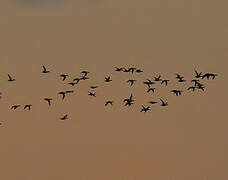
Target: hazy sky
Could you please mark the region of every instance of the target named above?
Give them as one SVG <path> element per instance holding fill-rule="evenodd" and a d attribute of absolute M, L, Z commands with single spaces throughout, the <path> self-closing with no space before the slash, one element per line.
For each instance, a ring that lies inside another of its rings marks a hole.
<path fill-rule="evenodd" d="M 130 0 L 65 0 L 1 0 L 0 5 L 0 84 L 0 90 L 3 94 L 0 103 L 1 122 L 0 133 L 0 152 L 1 156 L 0 167 L 0 179 L 13 180 L 73 180 L 77 179 L 86 180 L 118 180 L 149 180 L 153 179 L 162 180 L 177 180 L 181 179 L 190 180 L 227 180 L 228 158 L 227 103 L 226 105 L 228 87 L 227 80 L 228 37 L 227 8 L 228 2 L 224 0 L 217 1 L 203 0 Z M 188 81 L 193 77 L 194 69 L 205 72 L 213 72 L 219 75 L 214 81 L 204 80 L 206 92 L 186 93 L 179 97 L 172 95 L 169 91 L 174 88 L 186 89 L 190 82 L 180 86 L 175 81 L 175 73 L 182 73 Z M 79 76 L 82 70 L 90 70 L 90 80 L 74 87 L 75 93 L 68 96 L 63 102 L 56 92 L 72 89 L 58 77 L 60 73 L 68 73 L 71 78 Z M 170 86 L 166 87 L 156 86 L 157 90 L 154 95 L 146 94 L 144 85 L 140 82 L 159 74 L 170 80 Z M 139 112 L 141 105 L 150 100 L 157 100 L 164 97 L 169 103 L 168 107 L 153 106 L 151 111 L 145 114 Z M 114 66 L 135 66 L 142 69 L 145 73 L 135 75 L 118 73 L 114 72 Z M 122 99 L 129 96 L 132 91 L 137 102 L 131 107 L 127 108 L 122 106 Z M 21 109 L 14 111 L 10 110 L 11 104 L 33 104 L 32 111 L 28 112 Z M 98 85 L 97 98 L 88 97 L 87 93 L 90 85 Z M 138 79 L 136 85 L 131 88 L 124 82 L 130 78 Z M 44 97 L 53 97 L 53 106 L 49 108 L 43 100 Z M 109 86 L 102 81 L 106 75 L 112 76 L 113 82 Z M 105 108 L 103 102 L 108 99 L 114 99 L 114 106 Z M 41 74 L 41 65 L 46 65 L 52 73 Z M 7 73 L 16 78 L 16 83 L 7 83 Z M 65 114 L 69 114 L 69 120 L 60 122 L 59 117 Z"/>

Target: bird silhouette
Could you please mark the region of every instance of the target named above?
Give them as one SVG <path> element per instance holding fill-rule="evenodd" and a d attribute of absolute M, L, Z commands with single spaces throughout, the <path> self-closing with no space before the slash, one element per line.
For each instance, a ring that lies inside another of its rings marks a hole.
<path fill-rule="evenodd" d="M 51 71 L 47 71 L 46 67 L 44 65 L 42 66 L 43 70 L 42 73 L 49 73 Z"/>
<path fill-rule="evenodd" d="M 147 92 L 153 91 L 152 92 L 154 93 L 155 92 L 155 88 L 148 88 Z"/>
<path fill-rule="evenodd" d="M 156 84 L 149 79 L 146 80 L 148 81 L 143 82 L 144 84 L 148 86 L 148 88 L 150 88 L 152 84 Z"/>
<path fill-rule="evenodd" d="M 130 69 L 128 68 L 129 69 L 123 68 L 123 72 L 130 72 Z"/>
<path fill-rule="evenodd" d="M 190 86 L 190 88 L 189 86 L 187 90 L 190 90 L 195 91 L 196 87 L 197 86 Z"/>
<path fill-rule="evenodd" d="M 136 69 L 136 68 L 131 67 L 132 68 L 130 68 L 127 70 L 133 74 Z"/>
<path fill-rule="evenodd" d="M 205 90 L 205 86 L 202 84 L 198 82 L 196 88 L 201 90 L 204 91 Z"/>
<path fill-rule="evenodd" d="M 63 101 L 66 95 L 66 92 L 60 91 L 62 92 L 57 93 L 61 95 L 62 95 L 62 99 Z"/>
<path fill-rule="evenodd" d="M 130 87 L 131 86 L 136 82 L 136 80 L 130 79 L 131 80 L 126 81 L 130 83 Z"/>
<path fill-rule="evenodd" d="M 87 71 L 81 71 L 81 74 L 83 74 L 83 76 L 87 76 L 89 72 Z"/>
<path fill-rule="evenodd" d="M 202 76 L 202 72 L 200 72 L 200 73 L 195 70 L 195 78 L 201 78 Z"/>
<path fill-rule="evenodd" d="M 125 68 L 119 67 L 121 68 L 115 67 L 115 71 L 119 72 L 123 70 Z"/>
<path fill-rule="evenodd" d="M 162 85 L 163 83 L 167 86 L 168 85 L 168 81 L 170 80 L 162 80 L 161 83 Z"/>
<path fill-rule="evenodd" d="M 11 109 L 15 110 L 21 106 L 19 105 L 15 105 L 11 106 Z"/>
<path fill-rule="evenodd" d="M 51 106 L 51 104 L 52 98 L 44 98 L 44 100 L 48 102 L 49 106 Z"/>
<path fill-rule="evenodd" d="M 154 101 L 149 101 L 148 103 L 152 104 L 156 104 L 158 102 Z"/>
<path fill-rule="evenodd" d="M 212 78 L 213 81 L 217 75 L 218 76 L 217 74 L 210 73 L 210 75 Z"/>
<path fill-rule="evenodd" d="M 187 81 L 183 79 L 184 77 L 178 74 L 176 74 L 176 79 L 178 79 L 178 82 L 184 82 Z"/>
<path fill-rule="evenodd" d="M 28 104 L 24 106 L 25 111 L 27 108 L 30 112 L 31 108 L 32 105 Z"/>
<path fill-rule="evenodd" d="M 105 82 L 111 82 L 112 81 L 110 76 L 106 77 L 105 78 Z"/>
<path fill-rule="evenodd" d="M 126 106 L 131 106 L 135 100 L 133 100 L 133 94 L 131 93 L 130 97 L 123 100 L 125 101 L 122 102 L 126 102 L 125 105 Z"/>
<path fill-rule="evenodd" d="M 148 106 L 146 107 L 142 105 L 142 108 L 140 112 L 146 112 L 150 110 L 150 107 Z"/>
<path fill-rule="evenodd" d="M 70 75 L 64 74 L 60 74 L 60 77 L 64 78 L 61 80 L 63 81 Z"/>
<path fill-rule="evenodd" d="M 65 115 L 64 116 L 60 118 L 60 120 L 64 120 L 68 119 L 68 115 L 67 114 Z"/>
<path fill-rule="evenodd" d="M 88 92 L 89 94 L 87 95 L 91 96 L 96 97 L 96 94 L 89 91 Z"/>
<path fill-rule="evenodd" d="M 83 76 L 79 79 L 81 80 L 85 80 L 89 79 L 89 77 Z"/>
<path fill-rule="evenodd" d="M 184 91 L 180 90 L 171 90 L 171 92 L 175 94 L 177 96 L 182 95 L 180 94 Z"/>
<path fill-rule="evenodd" d="M 192 83 L 193 81 L 196 87 L 197 85 L 199 82 L 199 80 L 198 79 L 195 79 L 191 80 Z"/>
<path fill-rule="evenodd" d="M 75 92 L 72 90 L 69 90 L 65 91 L 65 94 L 71 93 Z"/>
<path fill-rule="evenodd" d="M 161 99 L 160 98 L 161 104 L 162 102 L 161 106 L 168 106 L 168 103 Z"/>
<path fill-rule="evenodd" d="M 140 73 L 144 72 L 140 69 L 136 69 L 136 71 L 134 72 Z"/>
<path fill-rule="evenodd" d="M 99 87 L 97 86 L 90 86 L 91 89 L 95 89 Z"/>
<path fill-rule="evenodd" d="M 79 78 L 74 78 L 73 81 L 77 81 L 74 83 L 78 84 L 79 83 L 81 79 Z"/>
<path fill-rule="evenodd" d="M 203 80 L 206 76 L 207 79 L 211 79 L 209 78 L 212 77 L 212 79 L 216 79 L 214 78 L 218 75 L 217 74 L 209 73 L 205 73 L 202 77 Z"/>
<path fill-rule="evenodd" d="M 154 81 L 161 81 L 161 75 L 157 76 L 159 77 L 154 77 Z"/>
<path fill-rule="evenodd" d="M 13 79 L 8 73 L 8 81 L 11 82 L 15 81 L 14 77 Z"/>
<path fill-rule="evenodd" d="M 109 105 L 107 104 L 113 105 L 113 101 L 109 101 L 111 100 L 105 102 L 105 106 Z"/>
<path fill-rule="evenodd" d="M 74 82 L 67 83 L 73 87 L 74 86 L 78 83 L 75 82 Z"/>

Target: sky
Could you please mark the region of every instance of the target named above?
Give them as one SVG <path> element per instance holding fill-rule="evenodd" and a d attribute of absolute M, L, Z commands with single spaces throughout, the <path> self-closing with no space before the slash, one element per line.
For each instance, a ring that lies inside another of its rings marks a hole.
<path fill-rule="evenodd" d="M 0 152 L 1 156 L 0 167 L 1 171 L 0 178 L 10 180 L 60 180 L 64 179 L 71 180 L 79 179 L 84 180 L 96 179 L 145 180 L 153 179 L 162 180 L 202 180 L 227 179 L 228 156 L 226 103 L 228 86 L 227 81 L 227 45 L 228 39 L 227 8 L 228 2 L 224 0 L 217 1 L 199 0 L 140 0 L 105 0 L 1 0 L 0 5 L 0 50 L 0 91 L 2 95 L 0 102 L 1 121 L 0 132 Z M 169 92 L 174 88 L 186 89 L 194 75 L 194 69 L 199 71 L 217 73 L 215 80 L 202 80 L 206 87 L 205 92 L 187 93 L 177 97 Z M 147 94 L 142 82 L 159 74 L 163 77 L 170 80 L 170 84 L 166 88 L 156 84 L 156 92 L 152 94 Z M 163 97 L 170 105 L 164 108 L 158 105 L 152 106 L 148 113 L 139 113 L 141 106 L 150 100 L 158 100 Z M 73 78 L 79 76 L 82 70 L 88 70 L 90 79 L 71 89 L 67 84 Z M 117 67 L 136 67 L 144 70 L 142 74 L 130 74 L 118 73 L 113 70 Z M 128 108 L 123 106 L 122 99 L 128 97 L 130 93 L 134 94 L 136 101 L 134 105 Z M 33 104 L 31 112 L 25 111 L 21 108 L 15 111 L 10 110 L 12 104 Z M 76 92 L 70 95 L 63 101 L 57 94 L 59 91 L 72 89 Z M 88 90 L 90 85 L 98 85 L 96 98 L 87 96 Z M 186 84 L 177 84 L 175 78 L 176 73 L 182 74 L 187 80 Z M 53 106 L 49 107 L 42 99 L 46 97 L 53 97 Z M 129 87 L 125 81 L 131 78 L 137 79 L 135 86 Z M 70 75 L 66 82 L 62 82 L 59 76 L 62 72 Z M 104 101 L 111 99 L 115 101 L 112 107 L 104 107 Z M 113 80 L 109 85 L 104 83 L 104 77 L 110 75 Z M 7 74 L 11 74 L 16 80 L 13 84 L 7 81 Z M 46 66 L 51 73 L 42 74 L 42 65 Z M 58 119 L 65 114 L 69 114 L 69 120 L 63 121 Z"/>

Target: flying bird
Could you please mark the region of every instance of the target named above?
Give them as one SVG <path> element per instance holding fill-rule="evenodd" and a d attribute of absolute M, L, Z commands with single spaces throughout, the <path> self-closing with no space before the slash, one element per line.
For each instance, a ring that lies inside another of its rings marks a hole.
<path fill-rule="evenodd" d="M 140 112 L 146 112 L 150 110 L 150 107 L 149 106 L 145 107 L 142 105 L 142 108 Z"/>
<path fill-rule="evenodd" d="M 148 103 L 152 104 L 156 104 L 158 102 L 154 101 L 149 101 Z"/>
<path fill-rule="evenodd" d="M 87 95 L 91 96 L 96 97 L 96 94 L 89 91 L 88 92 L 89 94 Z"/>
<path fill-rule="evenodd" d="M 163 83 L 167 86 L 168 85 L 168 81 L 170 80 L 162 80 L 161 83 L 162 85 Z"/>
<path fill-rule="evenodd" d="M 63 81 L 70 75 L 64 74 L 60 74 L 60 77 L 64 78 L 61 80 Z"/>
<path fill-rule="evenodd" d="M 68 115 L 67 114 L 65 115 L 64 116 L 60 118 L 60 120 L 64 120 L 68 119 Z"/>
<path fill-rule="evenodd" d="M 133 94 L 131 93 L 130 97 L 123 100 L 123 102 L 127 102 L 125 104 L 125 106 L 131 106 L 135 100 L 133 100 Z"/>
<path fill-rule="evenodd" d="M 191 86 L 186 90 L 190 90 L 195 91 L 196 87 L 197 86 Z"/>
<path fill-rule="evenodd" d="M 78 84 L 80 82 L 81 78 L 75 78 L 72 80 L 77 82 L 75 83 Z"/>
<path fill-rule="evenodd" d="M 28 109 L 30 111 L 31 110 L 31 106 L 33 105 L 28 104 L 24 106 L 24 109 Z"/>
<path fill-rule="evenodd" d="M 8 73 L 8 81 L 11 82 L 15 81 L 14 77 L 13 79 Z"/>
<path fill-rule="evenodd" d="M 148 88 L 147 92 L 153 91 L 152 92 L 154 93 L 155 92 L 155 88 Z"/>
<path fill-rule="evenodd" d="M 183 79 L 184 77 L 178 74 L 176 74 L 176 79 L 178 79 L 178 82 L 184 82 L 187 81 Z"/>
<path fill-rule="evenodd" d="M 91 89 L 95 89 L 99 87 L 97 86 L 90 86 Z"/>
<path fill-rule="evenodd" d="M 11 106 L 11 109 L 15 110 L 21 106 L 19 105 L 15 105 Z"/>
<path fill-rule="evenodd" d="M 47 71 L 46 67 L 44 65 L 42 66 L 43 70 L 42 73 L 49 73 L 51 71 Z"/>
<path fill-rule="evenodd" d="M 105 102 L 105 106 L 109 105 L 107 104 L 113 105 L 113 101 L 109 101 L 111 100 Z"/>
<path fill-rule="evenodd" d="M 85 80 L 89 79 L 89 77 L 83 76 L 79 79 L 81 80 Z"/>
<path fill-rule="evenodd" d="M 152 84 L 156 84 L 149 79 L 146 80 L 148 81 L 142 82 L 148 86 L 148 88 L 150 88 Z"/>
<path fill-rule="evenodd" d="M 136 71 L 134 72 L 140 73 L 144 72 L 140 69 L 136 69 Z"/>
<path fill-rule="evenodd" d="M 44 98 L 44 100 L 48 102 L 49 106 L 51 106 L 51 104 L 52 98 Z"/>
<path fill-rule="evenodd" d="M 109 82 L 112 81 L 110 76 L 106 77 L 105 78 L 105 82 Z"/>
<path fill-rule="evenodd" d="M 131 87 L 136 81 L 136 80 L 131 79 L 126 82 L 128 83 L 129 81 Z"/>
<path fill-rule="evenodd" d="M 154 77 L 154 81 L 161 81 L 161 75 L 157 76 L 159 77 Z"/>
<path fill-rule="evenodd" d="M 197 85 L 199 82 L 199 80 L 198 79 L 195 79 L 191 80 L 192 83 L 193 81 L 196 87 Z"/>
<path fill-rule="evenodd" d="M 171 92 L 175 94 L 177 96 L 182 95 L 180 94 L 184 91 L 180 90 L 171 90 Z"/>
<path fill-rule="evenodd" d="M 115 67 L 115 71 L 119 72 L 123 70 L 125 68 L 120 67 L 122 68 Z"/>
<path fill-rule="evenodd" d="M 66 92 L 62 92 L 64 91 L 57 93 L 61 95 L 62 95 L 62 100 L 65 98 L 66 94 Z"/>
<path fill-rule="evenodd" d="M 161 106 L 168 106 L 168 103 L 161 99 L 160 98 L 161 104 L 162 102 Z"/>
<path fill-rule="evenodd" d="M 68 90 L 64 92 L 66 93 L 66 94 L 75 92 L 72 90 Z"/>
<path fill-rule="evenodd" d="M 73 87 L 74 86 L 78 83 L 75 82 L 74 82 L 67 83 Z"/>
<path fill-rule="evenodd" d="M 83 71 L 80 73 L 84 75 L 82 76 L 87 76 L 89 72 L 87 71 Z"/>
<path fill-rule="evenodd" d="M 201 78 L 202 76 L 202 72 L 200 72 L 200 73 L 195 70 L 195 78 Z"/>

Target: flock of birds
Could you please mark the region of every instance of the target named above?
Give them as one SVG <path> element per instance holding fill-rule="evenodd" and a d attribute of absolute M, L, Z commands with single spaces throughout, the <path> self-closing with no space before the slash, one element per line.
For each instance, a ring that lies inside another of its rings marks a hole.
<path fill-rule="evenodd" d="M 194 84 L 187 88 L 187 91 L 194 91 L 199 90 L 204 91 L 205 89 L 205 85 L 200 82 L 201 79 L 210 79 L 214 80 L 217 75 L 218 74 L 211 73 L 207 73 L 203 74 L 202 72 L 198 72 L 195 70 L 194 80 L 193 78 L 191 81 Z M 161 75 L 157 75 L 153 80 L 149 79 L 145 80 L 143 83 L 147 88 L 147 92 L 150 93 L 150 92 L 154 93 L 155 91 L 155 87 L 153 87 L 153 84 L 158 83 L 167 87 L 170 80 L 168 79 L 162 79 Z M 88 74 L 91 73 L 88 71 L 81 71 L 81 76 L 76 78 L 73 78 L 71 82 L 67 84 L 72 87 L 78 84 L 82 81 L 89 80 Z M 134 73 L 143 73 L 143 71 L 134 67 L 127 68 L 121 67 L 115 67 L 115 71 L 117 72 Z M 132 92 L 129 97 L 123 99 L 124 106 L 130 106 L 135 103 L 135 98 L 134 100 Z M 74 90 L 69 90 L 67 91 L 62 91 L 57 93 L 62 97 L 62 100 L 64 100 L 67 94 L 74 93 Z M 185 83 L 186 81 L 182 75 L 178 74 L 177 73 L 175 79 L 176 79 L 178 83 Z M 96 93 L 91 91 L 93 90 L 99 87 L 97 86 L 90 86 L 90 90 L 88 92 L 88 96 L 95 97 L 96 97 Z M 175 89 L 171 90 L 171 91 L 174 95 L 179 96 L 182 94 L 183 90 Z M 142 105 L 140 112 L 146 112 L 151 111 L 150 106 L 146 106 Z M 69 74 L 59 74 L 60 78 L 64 81 L 68 78 L 69 78 Z M 160 102 L 161 102 L 160 106 L 164 106 L 162 107 L 168 106 L 168 102 L 163 99 L 160 98 Z M 108 100 L 104 102 L 104 106 L 109 106 L 113 105 L 114 102 L 112 100 Z M 109 76 L 108 76 L 104 78 L 104 82 L 107 83 L 111 83 L 113 79 Z M 23 109 L 26 110 L 30 111 L 32 106 L 32 104 L 27 104 L 23 106 Z M 8 82 L 12 83 L 17 80 L 9 74 L 8 75 Z M 136 80 L 134 79 L 130 79 L 126 81 L 131 86 L 135 85 Z M 47 102 L 50 107 L 52 104 L 52 98 L 46 98 L 42 99 Z M 40 72 L 44 74 L 50 73 L 50 71 L 44 66 L 42 66 L 43 71 Z M 19 109 L 18 108 L 22 105 L 16 104 L 9 107 L 13 110 Z M 60 117 L 60 120 L 64 120 L 68 119 L 68 114 L 64 114 L 64 115 Z M 148 103 L 152 105 L 158 103 L 158 101 L 149 101 Z M 0 91 L 0 98 L 2 97 L 2 93 Z"/>

